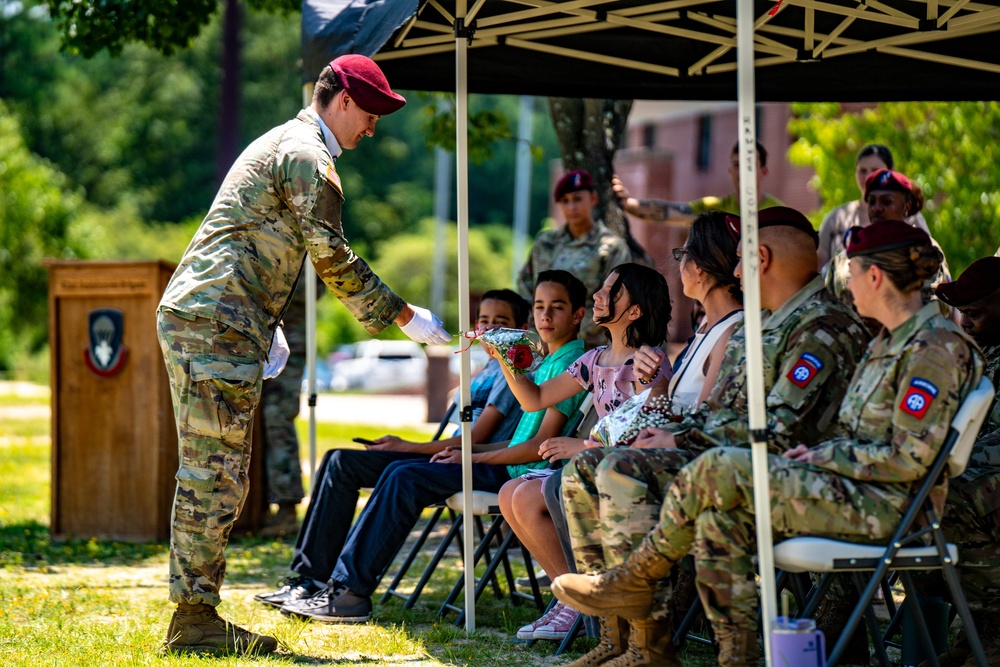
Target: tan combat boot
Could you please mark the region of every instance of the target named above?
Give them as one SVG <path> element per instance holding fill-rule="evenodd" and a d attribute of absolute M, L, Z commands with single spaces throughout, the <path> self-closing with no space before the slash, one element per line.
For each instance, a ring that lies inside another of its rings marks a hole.
<path fill-rule="evenodd" d="M 672 642 L 672 624 L 669 618 L 653 620 L 654 619 L 634 619 L 629 621 L 628 647 L 625 653 L 605 663 L 602 667 L 681 667 L 681 663 L 676 655 L 676 649 Z"/>
<path fill-rule="evenodd" d="M 559 576 L 552 584 L 552 591 L 559 600 L 584 613 L 599 616 L 613 613 L 628 618 L 642 619 L 648 616 L 653 603 L 656 583 L 670 572 L 674 563 L 658 553 L 647 537 L 630 555 L 626 562 L 601 574 L 567 574 Z"/>
<path fill-rule="evenodd" d="M 171 618 L 164 646 L 168 651 L 180 651 L 245 654 L 250 655 L 272 653 L 277 647 L 277 640 L 271 637 L 250 632 L 226 621 L 219 617 L 214 606 L 206 604 L 188 604 L 180 603 Z"/>
<path fill-rule="evenodd" d="M 756 632 L 745 630 L 736 626 L 721 625 L 713 627 L 718 653 L 717 660 L 720 667 L 756 667 L 759 660 L 759 650 Z"/>
<path fill-rule="evenodd" d="M 598 618 L 600 626 L 600 643 L 593 649 L 576 660 L 562 667 L 596 667 L 623 654 L 628 640 L 629 628 L 628 622 L 620 616 L 603 616 Z"/>

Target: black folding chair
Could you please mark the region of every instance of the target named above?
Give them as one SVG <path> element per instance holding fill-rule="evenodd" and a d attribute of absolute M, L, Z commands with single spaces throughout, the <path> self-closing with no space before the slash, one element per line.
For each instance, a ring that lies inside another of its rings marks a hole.
<path fill-rule="evenodd" d="M 517 604 L 524 599 L 533 601 L 540 612 L 544 607 L 543 599 L 534 574 L 534 567 L 530 553 L 517 539 L 516 535 L 510 530 L 501 540 L 500 535 L 504 522 L 498 503 L 498 495 L 480 491 L 473 491 L 474 516 L 490 515 L 494 518 L 489 529 L 480 542 L 473 556 L 473 567 L 485 557 L 487 564 L 486 571 L 478 580 L 474 594 L 477 601 L 488 582 L 495 581 L 494 574 L 502 566 L 512 601 Z M 520 548 L 530 584 L 530 594 L 517 590 L 508 558 L 508 552 L 515 545 Z M 460 576 L 438 612 L 438 619 L 450 610 L 459 614 L 455 624 L 460 625 L 464 622 L 464 609 L 455 604 L 458 596 L 464 587 L 464 576 Z M 588 394 L 565 429 L 565 433 L 578 435 L 578 431 L 593 407 L 593 396 Z M 464 495 L 460 492 L 448 499 L 447 505 L 456 511 L 461 511 Z M 499 540 L 496 552 L 491 555 L 489 549 L 494 540 Z M 461 521 L 461 515 L 455 522 Z"/>

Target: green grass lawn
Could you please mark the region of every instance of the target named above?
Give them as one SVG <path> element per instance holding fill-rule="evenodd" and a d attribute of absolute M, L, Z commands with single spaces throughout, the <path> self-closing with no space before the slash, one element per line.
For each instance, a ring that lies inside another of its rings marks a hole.
<path fill-rule="evenodd" d="M 254 594 L 272 589 L 286 574 L 292 551 L 291 542 L 248 537 L 232 540 L 227 550 L 228 570 L 221 611 L 225 617 L 251 629 L 276 636 L 283 646 L 276 655 L 251 660 L 163 654 L 159 649 L 172 610 L 166 591 L 167 545 L 73 540 L 53 543 L 49 535 L 50 451 L 49 420 L 26 411 L 24 419 L 8 408 L 0 415 L 0 663 L 6 666 L 273 665 L 347 664 L 356 665 L 559 665 L 579 655 L 554 656 L 554 643 L 540 642 L 531 648 L 513 639 L 515 629 L 539 615 L 530 604 L 515 605 L 486 592 L 477 607 L 477 631 L 472 637 L 453 625 L 454 615 L 435 622 L 436 611 L 461 571 L 458 553 L 449 554 L 413 610 L 402 610 L 402 601 L 376 602 L 372 622 L 362 625 L 329 625 L 295 620 L 252 601 Z M 352 445 L 351 436 L 376 437 L 386 429 L 325 423 L 318 426 L 318 450 Z M 685 665 L 714 665 L 709 650 L 693 646 L 686 649 Z M 18 400 L 0 396 L 0 407 L 19 406 Z M 399 436 L 426 440 L 426 432 L 403 432 Z M 580 639 L 573 648 L 588 650 L 595 640 Z M 413 567 L 412 586 L 424 563 Z M 33 397 L 24 405 L 45 405 Z"/>

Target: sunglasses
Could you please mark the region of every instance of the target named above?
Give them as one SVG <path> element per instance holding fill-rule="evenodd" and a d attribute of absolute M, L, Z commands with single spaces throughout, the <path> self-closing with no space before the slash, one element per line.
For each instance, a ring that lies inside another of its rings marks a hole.
<path fill-rule="evenodd" d="M 680 247 L 682 248 L 676 248 L 672 249 L 672 253 L 673 257 L 677 262 L 681 262 L 683 258 L 688 252 L 687 248 Z"/>

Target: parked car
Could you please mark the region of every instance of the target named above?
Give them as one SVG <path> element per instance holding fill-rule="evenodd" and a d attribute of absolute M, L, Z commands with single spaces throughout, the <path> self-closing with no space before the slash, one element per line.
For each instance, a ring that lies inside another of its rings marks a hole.
<path fill-rule="evenodd" d="M 422 347 L 413 341 L 391 340 L 367 340 L 353 344 L 354 356 L 337 362 L 331 367 L 330 387 L 332 391 L 342 391 L 354 389 L 369 391 L 390 391 L 419 388 L 425 384 L 427 369 L 427 359 Z"/>
<path fill-rule="evenodd" d="M 329 364 L 323 359 L 318 358 L 316 362 L 316 392 L 327 392 L 331 390 L 332 373 Z M 308 394 L 308 368 L 304 368 L 301 389 L 301 393 Z"/>

